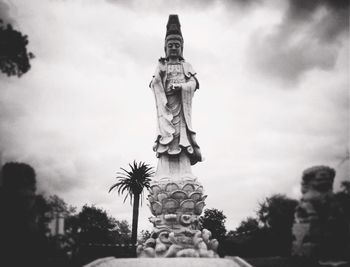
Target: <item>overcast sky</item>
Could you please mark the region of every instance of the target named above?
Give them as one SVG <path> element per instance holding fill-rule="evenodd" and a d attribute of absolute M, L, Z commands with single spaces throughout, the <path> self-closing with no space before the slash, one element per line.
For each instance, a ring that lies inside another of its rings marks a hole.
<path fill-rule="evenodd" d="M 348 0 L 310 0 L 268 1 L 260 0 L 192 1 L 178 0 L 174 1 L 60 0 L 0 0 L 0 17 L 27 35 L 29 39 L 29 50 L 35 54 L 31 70 L 20 78 L 0 75 L 0 150 L 3 163 L 10 161 L 26 162 L 36 169 L 40 192 L 60 195 L 67 203 L 80 207 L 85 203 L 94 204 L 105 209 L 114 217 L 131 221 L 132 207 L 115 193 L 108 194 L 108 189 L 115 181 L 116 171 L 136 159 L 156 166 L 157 160 L 152 149 L 156 131 L 156 113 L 153 93 L 148 87 L 159 57 L 164 56 L 164 39 L 168 14 L 179 14 L 185 43 L 184 57 L 197 70 L 200 87 L 193 99 L 193 125 L 205 161 L 194 165 L 193 171 L 203 185 L 207 195 L 206 208 L 219 208 L 227 217 L 226 227 L 232 231 L 243 218 L 254 215 L 259 201 L 272 194 L 279 193 L 295 198 L 300 198 L 300 181 L 303 170 L 314 165 L 329 165 L 337 170 L 335 189 L 339 188 L 339 182 L 349 178 L 349 160 L 340 165 L 349 148 L 349 10 Z M 140 215 L 140 230 L 152 228 L 147 218 L 152 215 L 147 206 L 143 204 Z"/>

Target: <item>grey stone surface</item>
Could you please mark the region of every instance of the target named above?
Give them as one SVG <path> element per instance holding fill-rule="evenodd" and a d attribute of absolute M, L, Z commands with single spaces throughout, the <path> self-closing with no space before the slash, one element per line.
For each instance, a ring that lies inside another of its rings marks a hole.
<path fill-rule="evenodd" d="M 350 236 L 348 217 L 339 200 L 333 192 L 333 183 L 336 173 L 334 169 L 326 166 L 315 166 L 305 170 L 303 173 L 301 187 L 302 196 L 296 209 L 295 214 L 295 219 L 292 231 L 294 239 L 292 246 L 292 255 L 322 260 L 326 262 L 330 260 L 337 260 L 348 259 L 349 252 Z"/>
<path fill-rule="evenodd" d="M 295 222 L 292 229 L 294 240 L 292 248 L 292 255 L 297 256 L 302 256 L 319 258 L 321 255 L 320 248 L 321 244 L 320 241 L 325 239 L 325 233 L 327 222 L 325 219 L 325 214 L 331 214 L 330 205 L 333 195 L 333 183 L 335 175 L 335 170 L 326 166 L 315 166 L 304 170 L 302 177 L 301 188 L 302 196 L 296 209 L 295 216 Z"/>
<path fill-rule="evenodd" d="M 153 231 L 151 237 L 136 248 L 138 257 L 160 258 L 185 257 L 218 258 L 217 249 L 219 244 L 217 240 L 211 238 L 211 232 L 205 229 L 199 229 L 199 217 L 205 205 L 205 197 L 202 186 L 192 172 L 191 166 L 202 160 L 200 149 L 196 141 L 196 133 L 192 128 L 192 99 L 196 90 L 199 89 L 199 83 L 194 70 L 190 64 L 183 59 L 183 39 L 178 15 L 169 15 L 165 43 L 166 57 L 160 59 L 150 85 L 155 97 L 157 116 L 157 134 L 155 144 L 153 148 L 159 160 L 155 174 L 150 185 L 149 205 L 153 216 L 149 219 L 153 225 Z"/>
<path fill-rule="evenodd" d="M 229 258 L 231 259 L 213 258 L 166 258 L 124 258 L 118 259 L 111 257 L 99 259 L 84 266 L 85 267 L 149 267 L 160 267 L 164 266 L 169 267 L 253 267 L 246 263 L 241 259 L 237 257 Z"/>

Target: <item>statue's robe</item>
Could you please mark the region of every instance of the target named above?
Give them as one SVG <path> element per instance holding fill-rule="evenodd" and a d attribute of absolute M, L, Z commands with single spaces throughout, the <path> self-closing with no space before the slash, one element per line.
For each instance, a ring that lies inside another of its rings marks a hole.
<path fill-rule="evenodd" d="M 159 158 L 165 160 L 173 159 L 177 157 L 180 158 L 181 166 L 184 160 L 183 157 L 188 158 L 191 165 L 193 165 L 202 160 L 200 149 L 196 141 L 196 134 L 192 127 L 191 116 L 192 104 L 192 100 L 194 93 L 199 87 L 199 83 L 195 76 L 196 74 L 191 65 L 185 61 L 181 61 L 182 68 L 185 80 L 182 84 L 181 92 L 177 93 L 180 106 L 180 115 L 175 114 L 169 102 L 170 98 L 166 95 L 167 77 L 167 61 L 161 58 L 160 60 L 150 85 L 154 93 L 157 113 L 157 137 L 153 148 Z M 180 123 L 175 123 L 174 116 L 179 116 Z M 178 129 L 175 127 L 181 127 Z"/>

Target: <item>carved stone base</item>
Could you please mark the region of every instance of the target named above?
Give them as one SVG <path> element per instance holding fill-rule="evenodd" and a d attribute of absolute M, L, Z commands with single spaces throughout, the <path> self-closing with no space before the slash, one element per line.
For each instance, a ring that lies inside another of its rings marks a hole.
<path fill-rule="evenodd" d="M 161 232 L 158 236 L 154 234 L 143 245 L 139 245 L 137 249 L 138 257 L 202 257 L 211 258 L 218 257 L 217 253 L 218 241 L 215 239 L 210 239 L 211 235 L 210 231 L 205 229 L 201 231 L 199 230 L 186 231 L 178 232 L 179 233 L 165 231 Z"/>
<path fill-rule="evenodd" d="M 216 239 L 211 239 L 211 232 L 205 229 L 201 231 L 199 229 L 199 217 L 205 205 L 204 201 L 206 197 L 203 193 L 203 188 L 201 184 L 194 179 L 186 178 L 174 180 L 172 179 L 163 179 L 154 181 L 151 185 L 150 192 L 151 193 L 148 197 L 149 202 L 149 206 L 153 215 L 150 219 L 154 226 L 154 230 L 151 237 L 143 245 L 139 245 L 137 251 L 139 257 L 218 257 L 217 252 L 218 243 Z"/>

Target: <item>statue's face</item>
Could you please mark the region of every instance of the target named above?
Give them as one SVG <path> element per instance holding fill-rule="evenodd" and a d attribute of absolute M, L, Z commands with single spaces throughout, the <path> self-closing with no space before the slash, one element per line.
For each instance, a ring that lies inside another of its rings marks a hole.
<path fill-rule="evenodd" d="M 177 58 L 181 57 L 181 53 L 182 49 L 181 44 L 181 40 L 171 39 L 167 41 L 166 46 L 166 56 L 169 58 Z"/>

